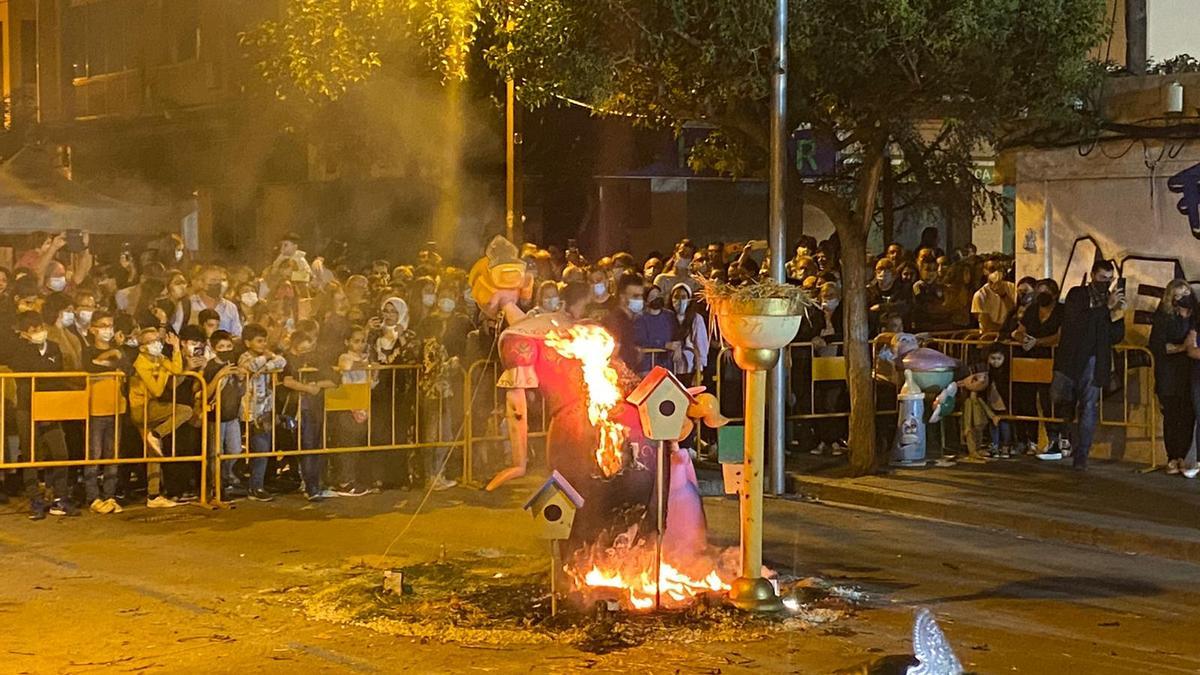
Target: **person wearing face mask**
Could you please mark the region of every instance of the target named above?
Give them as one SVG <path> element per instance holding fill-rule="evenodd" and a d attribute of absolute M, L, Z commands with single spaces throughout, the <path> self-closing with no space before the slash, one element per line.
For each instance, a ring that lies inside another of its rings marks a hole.
<path fill-rule="evenodd" d="M 641 359 L 636 337 L 635 320 L 644 312 L 644 287 L 642 278 L 634 274 L 626 274 L 617 280 L 617 302 L 615 307 L 606 314 L 601 323 L 613 337 L 616 343 L 615 354 L 634 373 L 639 367 Z"/>
<path fill-rule="evenodd" d="M 601 323 L 609 313 L 618 307 L 619 301 L 616 295 L 610 293 L 610 285 L 605 273 L 598 269 L 593 269 L 588 275 L 588 282 L 591 289 L 591 299 L 587 314 L 589 318 Z"/>
<path fill-rule="evenodd" d="M 891 258 L 883 258 L 875 264 L 875 276 L 868 286 L 866 292 L 871 335 L 879 334 L 879 316 L 885 312 L 892 312 L 900 315 L 906 323 L 909 319 L 909 313 L 912 302 L 912 288 L 897 278 L 896 265 Z"/>
<path fill-rule="evenodd" d="M 82 342 L 86 343 L 90 341 L 89 328 L 98 306 L 95 291 L 89 289 L 85 290 L 77 290 L 74 298 L 76 331 Z"/>
<path fill-rule="evenodd" d="M 543 314 L 558 312 L 562 309 L 562 302 L 560 297 L 558 284 L 556 282 L 547 280 L 540 283 L 537 288 L 534 294 L 535 304 L 526 314 L 527 317 L 537 316 Z"/>
<path fill-rule="evenodd" d="M 1059 340 L 1063 313 L 1059 298 L 1059 286 L 1052 278 L 1034 282 L 1034 298 L 1021 314 L 1018 326 L 1010 337 L 1019 344 L 1013 355 L 1024 358 L 1049 359 L 1052 355 L 1052 350 Z M 1013 398 L 1011 402 L 1015 415 L 1034 417 L 1053 417 L 1050 385 L 1019 382 L 1013 384 Z M 1034 422 L 1016 422 L 1013 427 L 1018 444 L 1023 443 L 1026 454 L 1038 454 L 1038 424 Z M 1056 422 L 1046 422 L 1046 431 L 1049 441 L 1047 447 L 1039 452 L 1048 455 L 1056 452 L 1061 459 L 1061 452 L 1069 448 L 1069 441 L 1062 439 L 1060 425 Z"/>
<path fill-rule="evenodd" d="M 386 445 L 405 441 L 412 426 L 412 416 L 415 404 L 412 378 L 406 373 L 387 368 L 378 372 L 378 383 L 371 398 L 371 443 L 378 445 Z M 369 321 L 368 345 L 372 352 L 370 360 L 384 367 L 418 363 L 418 347 L 415 333 L 409 329 L 409 311 L 407 303 L 399 297 L 389 297 L 381 303 L 378 315 Z M 413 485 L 413 473 L 410 463 L 412 451 L 399 451 L 394 453 L 377 453 L 371 456 L 360 458 L 357 470 L 359 481 L 381 488 L 393 486 L 407 488 Z"/>
<path fill-rule="evenodd" d="M 1158 307 L 1154 314 L 1148 345 L 1154 358 L 1155 390 L 1163 416 L 1162 436 L 1168 460 L 1166 473 L 1174 475 L 1185 471 L 1185 461 L 1192 444 L 1195 420 L 1191 388 L 1191 365 L 1187 356 L 1187 335 L 1191 327 L 1195 303 L 1190 285 L 1184 279 L 1174 279 L 1167 284 Z"/>
<path fill-rule="evenodd" d="M 673 333 L 671 339 L 665 346 L 671 355 L 671 368 L 680 381 L 689 386 L 698 385 L 701 374 L 706 366 L 709 353 L 709 340 L 706 325 L 690 286 L 680 283 L 672 288 L 669 296 L 670 300 L 669 315 L 673 320 Z"/>
<path fill-rule="evenodd" d="M 134 375 L 129 379 L 129 407 L 130 417 L 142 438 L 148 457 L 163 457 L 162 439 L 172 435 L 175 430 L 191 418 L 192 408 L 187 405 L 162 400 L 173 377 L 183 372 L 182 350 L 179 339 L 174 333 L 166 333 L 165 344 L 157 328 L 143 328 L 138 333 L 139 353 L 133 364 Z M 147 466 L 147 506 L 151 508 L 172 508 L 179 504 L 162 493 L 162 465 L 151 461 Z M 164 356 L 165 345 L 172 347 L 170 357 Z"/>
<path fill-rule="evenodd" d="M 971 313 L 975 318 L 983 334 L 994 334 L 1002 331 L 1007 320 L 1016 307 L 1017 303 L 1016 285 L 1004 278 L 1005 274 L 1003 264 L 997 261 L 990 261 L 983 266 L 987 281 L 974 295 L 971 302 Z"/>
<path fill-rule="evenodd" d="M 668 294 L 680 283 L 686 285 L 693 295 L 699 288 L 699 283 L 690 276 L 689 268 L 691 263 L 691 254 L 686 257 L 678 256 L 673 259 L 672 267 L 654 278 L 654 285 L 658 287 L 662 293 Z"/>
<path fill-rule="evenodd" d="M 41 315 L 30 310 L 19 314 L 16 322 L 19 338 L 5 357 L 5 363 L 16 373 L 51 373 L 63 371 L 62 355 L 57 346 L 48 340 L 48 332 Z M 44 461 L 65 461 L 69 458 L 65 436 L 60 422 L 36 422 L 36 436 L 31 438 L 32 423 L 32 380 L 19 378 L 14 381 L 17 398 L 16 417 L 16 430 L 20 440 L 21 455 L 17 461 L 30 461 L 29 450 L 36 439 L 37 445 L 35 458 Z M 25 491 L 30 501 L 30 519 L 43 520 L 46 514 L 76 516 L 80 513 L 70 500 L 67 469 L 60 467 L 44 468 L 44 481 L 48 494 L 44 497 L 39 489 L 36 469 L 25 469 L 22 474 Z M 66 388 L 68 381 L 60 378 L 46 378 L 37 383 L 37 391 L 58 390 Z"/>
<path fill-rule="evenodd" d="M 121 381 L 108 374 L 114 373 L 129 374 L 131 363 L 115 341 L 114 317 L 106 311 L 95 311 L 88 328 L 88 344 L 82 349 L 83 371 L 98 374 L 91 382 L 92 400 L 88 426 L 89 442 L 89 458 L 94 459 L 112 459 L 116 457 L 116 426 L 127 411 L 126 399 L 119 395 Z M 91 511 L 98 514 L 120 513 L 123 509 L 115 500 L 119 465 L 109 464 L 101 466 L 91 465 L 84 468 L 84 484 L 86 499 Z"/>
<path fill-rule="evenodd" d="M 656 364 L 669 368 L 673 365 L 665 353 L 666 345 L 674 339 L 676 321 L 672 313 L 665 311 L 665 303 L 662 292 L 653 284 L 645 289 L 645 310 L 635 319 L 635 342 L 643 353 L 641 362 L 637 371 L 641 375 L 646 375 Z"/>
<path fill-rule="evenodd" d="M 1123 287 L 1113 285 L 1116 275 L 1115 266 L 1110 261 L 1098 260 L 1092 265 L 1090 282 L 1070 290 L 1064 302 L 1061 339 L 1054 356 L 1054 373 L 1051 389 L 1056 411 L 1068 418 L 1072 434 L 1073 468 L 1085 471 L 1099 415 L 1098 408 L 1101 390 L 1108 384 L 1112 369 L 1112 347 L 1124 340 L 1126 300 Z"/>
<path fill-rule="evenodd" d="M 810 309 L 803 317 L 794 341 L 810 345 L 792 350 L 792 388 L 797 400 L 796 410 L 805 414 L 838 412 L 848 409 L 848 393 L 844 382 L 828 381 L 813 383 L 811 379 L 813 357 L 839 356 L 842 352 L 840 344 L 843 340 L 843 309 L 841 305 L 841 288 L 837 283 L 827 282 L 819 287 L 817 294 L 817 307 Z M 800 439 L 801 445 L 809 447 L 811 454 L 843 454 L 846 448 L 844 440 L 848 429 L 844 418 L 815 419 L 811 427 L 813 439 Z"/>
<path fill-rule="evenodd" d="M 196 279 L 196 285 L 200 290 L 189 297 L 191 308 L 190 317 L 197 317 L 201 311 L 208 309 L 216 311 L 220 318 L 220 329 L 237 337 L 241 335 L 243 326 L 242 318 L 237 305 L 225 298 L 228 287 L 227 274 L 223 268 L 216 266 L 210 266 L 201 270 Z M 183 313 L 181 309 L 177 310 L 171 322 L 176 332 L 180 331 L 185 322 Z"/>
<path fill-rule="evenodd" d="M 42 310 L 42 314 L 49 336 L 49 340 L 58 347 L 62 354 L 63 370 L 79 372 L 83 364 L 81 359 L 83 343 L 75 329 L 75 311 L 70 299 L 66 294 L 56 293 L 47 297 Z"/>
<path fill-rule="evenodd" d="M 204 368 L 203 374 L 207 387 L 209 413 L 208 417 L 210 446 L 210 456 L 216 456 L 218 449 L 222 455 L 236 455 L 242 453 L 242 430 L 240 420 L 240 412 L 245 390 L 244 381 L 237 369 L 237 357 L 232 336 L 221 330 L 217 330 L 209 338 L 209 345 L 215 355 Z M 225 499 L 246 495 L 246 488 L 234 474 L 234 460 L 224 460 L 214 472 L 221 485 L 220 496 Z"/>
<path fill-rule="evenodd" d="M 415 330 L 418 340 L 422 341 L 433 338 L 439 341 L 445 348 L 450 357 L 463 358 L 466 352 L 467 336 L 471 329 L 469 321 L 458 310 L 458 290 L 444 283 L 437 291 L 437 297 L 433 311 L 419 322 Z"/>

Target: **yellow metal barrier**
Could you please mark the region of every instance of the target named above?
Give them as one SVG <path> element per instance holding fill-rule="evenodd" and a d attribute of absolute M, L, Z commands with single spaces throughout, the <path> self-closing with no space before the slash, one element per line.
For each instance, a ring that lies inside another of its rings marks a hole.
<path fill-rule="evenodd" d="M 344 383 L 323 391 L 319 447 L 304 447 L 306 418 L 301 396 L 313 396 L 283 387 L 282 371 L 263 372 L 257 375 L 234 372 L 220 376 L 210 386 L 212 392 L 206 413 L 211 412 L 214 420 L 223 418 L 221 390 L 237 377 L 244 387 L 238 415 L 240 434 L 239 453 L 227 453 L 222 438 L 218 437 L 211 458 L 218 479 L 214 481 L 217 500 L 221 498 L 220 468 L 223 462 L 289 457 L 445 449 L 449 452 L 468 447 L 469 417 L 463 419 L 457 430 L 444 426 L 460 407 L 468 405 L 471 394 L 469 383 L 460 368 L 448 375 L 452 385 L 450 396 L 434 399 L 422 394 L 422 367 L 418 365 L 373 365 L 358 369 L 366 373 L 367 381 Z M 256 425 L 249 408 L 252 401 L 251 387 L 246 385 L 255 377 L 267 377 L 270 397 L 269 429 Z M 295 396 L 294 430 L 297 448 L 279 448 L 277 429 L 281 418 L 281 396 Z M 330 424 L 331 413 L 361 416 L 363 443 L 336 439 Z M 302 369 L 297 373 L 300 383 L 307 384 L 317 369 Z M 431 418 L 423 414 L 425 407 L 436 400 L 437 411 Z M 269 435 L 268 450 L 255 450 L 254 446 Z M 431 435 L 425 427 L 430 418 L 437 430 Z M 463 479 L 469 481 L 469 465 L 465 465 Z M 381 428 L 387 433 L 381 438 L 377 433 Z M 382 420 L 376 418 L 380 413 L 388 416 Z"/>
<path fill-rule="evenodd" d="M 172 431 L 164 440 L 170 440 L 171 452 L 168 456 L 155 453 L 145 440 L 150 428 L 150 416 L 145 414 L 148 401 L 143 405 L 142 423 L 139 432 L 143 439 L 141 456 L 120 456 L 121 419 L 129 411 L 128 400 L 124 392 L 128 377 L 123 373 L 114 371 L 105 373 L 72 372 L 38 373 L 0 372 L 0 400 L 16 404 L 18 419 L 28 418 L 28 435 L 19 432 L 18 461 L 11 461 L 8 452 L 0 452 L 0 469 L 36 469 L 138 464 L 146 464 L 152 472 L 157 471 L 157 465 L 172 463 L 195 463 L 200 465 L 200 497 L 203 504 L 206 496 L 206 456 L 202 450 L 194 454 L 181 454 L 175 431 L 188 420 L 172 420 Z M 38 424 L 62 422 L 83 424 L 83 457 L 79 459 L 38 459 Z M 91 424 L 98 418 L 113 418 L 113 457 L 97 457 L 92 445 Z M 167 386 L 171 392 L 172 414 L 174 414 L 177 392 L 183 381 L 194 380 L 200 399 L 206 395 L 205 383 L 199 373 L 186 372 L 170 377 Z M 7 415 L 0 415 L 0 439 L 7 439 L 10 430 L 6 428 Z M 202 424 L 200 432 L 200 448 L 206 447 L 206 430 Z M 25 395 L 10 396 L 25 387 L 30 389 Z M 39 382 L 48 387 L 39 389 Z"/>

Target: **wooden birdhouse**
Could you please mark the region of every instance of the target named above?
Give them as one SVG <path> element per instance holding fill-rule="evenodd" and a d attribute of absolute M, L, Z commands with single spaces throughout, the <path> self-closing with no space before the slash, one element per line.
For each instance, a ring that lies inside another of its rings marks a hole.
<path fill-rule="evenodd" d="M 697 401 L 682 383 L 668 370 L 657 365 L 627 397 L 627 401 L 637 407 L 645 436 L 652 440 L 676 440 L 681 437 L 688 422 L 687 409 Z"/>
<path fill-rule="evenodd" d="M 584 505 L 584 499 L 558 471 L 553 471 L 548 479 L 528 501 L 523 508 L 531 513 L 540 530 L 540 536 L 545 539 L 562 540 L 569 538 L 573 525 L 575 514 Z"/>

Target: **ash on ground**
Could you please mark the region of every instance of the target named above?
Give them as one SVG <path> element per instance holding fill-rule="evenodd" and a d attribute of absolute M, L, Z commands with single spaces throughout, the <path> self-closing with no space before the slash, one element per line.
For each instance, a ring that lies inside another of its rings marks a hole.
<path fill-rule="evenodd" d="M 403 574 L 404 594 L 385 591 L 383 569 L 364 563 L 352 565 L 324 584 L 288 588 L 282 596 L 311 619 L 364 627 L 381 633 L 432 641 L 483 645 L 570 644 L 585 652 L 601 654 L 654 642 L 744 642 L 790 631 L 829 630 L 832 624 L 850 616 L 870 600 L 859 589 L 832 585 L 818 578 L 780 579 L 780 592 L 789 610 L 773 615 L 749 614 L 727 605 L 722 597 L 703 597 L 686 609 L 652 612 L 609 611 L 603 606 L 580 607 L 572 603 L 569 594 L 559 603 L 558 615 L 551 616 L 547 560 L 503 555 L 493 551 L 478 552 L 391 568 Z"/>

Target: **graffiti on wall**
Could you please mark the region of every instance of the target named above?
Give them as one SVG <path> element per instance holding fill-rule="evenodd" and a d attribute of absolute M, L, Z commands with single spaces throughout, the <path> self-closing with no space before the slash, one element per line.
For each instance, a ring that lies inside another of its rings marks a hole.
<path fill-rule="evenodd" d="M 1188 218 L 1191 231 L 1195 238 L 1200 239 L 1200 164 L 1196 164 L 1170 177 L 1167 183 L 1168 189 L 1182 196 L 1177 205 L 1179 212 Z"/>

